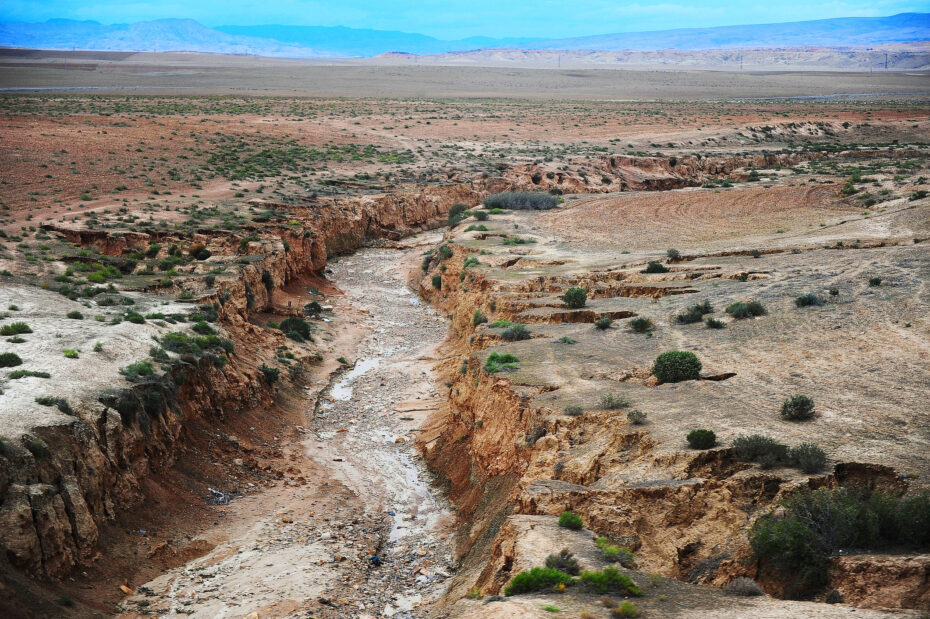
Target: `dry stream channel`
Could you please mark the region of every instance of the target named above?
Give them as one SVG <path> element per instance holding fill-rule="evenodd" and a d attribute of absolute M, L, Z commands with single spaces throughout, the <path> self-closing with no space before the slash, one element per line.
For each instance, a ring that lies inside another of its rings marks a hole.
<path fill-rule="evenodd" d="M 365 332 L 355 352 L 355 364 L 336 375 L 307 412 L 304 443 L 293 445 L 291 460 L 323 473 L 306 484 L 275 486 L 234 501 L 226 515 L 221 540 L 211 552 L 165 574 L 140 588 L 134 599 L 138 610 L 159 616 L 236 617 L 424 617 L 428 604 L 441 596 L 451 573 L 452 511 L 439 484 L 425 466 L 412 441 L 426 416 L 439 405 L 441 393 L 431 369 L 448 326 L 444 318 L 410 292 L 405 283 L 406 270 L 418 263 L 423 249 L 440 238 L 435 232 L 411 237 L 400 249 L 368 248 L 330 262 L 326 275 L 346 293 L 340 303 L 351 305 L 364 319 L 348 328 Z"/>

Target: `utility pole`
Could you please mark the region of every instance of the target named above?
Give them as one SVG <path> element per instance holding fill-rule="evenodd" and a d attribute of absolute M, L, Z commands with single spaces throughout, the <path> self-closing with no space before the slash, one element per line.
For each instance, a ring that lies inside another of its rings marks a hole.
<path fill-rule="evenodd" d="M 887 71 L 888 67 L 888 54 L 889 53 L 885 52 L 885 59 L 884 66 L 884 70 Z"/>

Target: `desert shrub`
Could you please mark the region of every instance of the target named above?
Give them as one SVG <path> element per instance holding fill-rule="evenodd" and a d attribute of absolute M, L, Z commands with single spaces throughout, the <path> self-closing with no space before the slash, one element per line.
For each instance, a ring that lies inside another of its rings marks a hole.
<path fill-rule="evenodd" d="M 44 458 L 50 456 L 50 451 L 47 444 L 42 440 L 38 438 L 30 438 L 25 441 L 25 448 L 36 458 Z"/>
<path fill-rule="evenodd" d="M 135 324 L 144 324 L 146 321 L 145 317 L 138 313 L 139 312 L 131 311 L 126 313 L 124 319 L 129 322 Z"/>
<path fill-rule="evenodd" d="M 704 302 L 691 306 L 681 313 L 676 316 L 676 322 L 680 324 L 690 324 L 700 322 L 703 320 L 703 316 L 713 312 L 713 309 L 709 302 L 705 300 Z"/>
<path fill-rule="evenodd" d="M 311 328 L 308 322 L 299 317 L 293 316 L 287 318 L 280 323 L 279 329 L 285 333 L 288 338 L 297 341 L 303 341 L 311 339 Z"/>
<path fill-rule="evenodd" d="M 803 443 L 795 447 L 791 448 L 788 454 L 788 458 L 791 463 L 806 473 L 811 474 L 820 472 L 825 468 L 827 459 L 826 454 L 820 447 L 813 443 Z"/>
<path fill-rule="evenodd" d="M 782 418 L 791 421 L 800 421 L 812 419 L 815 413 L 813 400 L 807 396 L 798 394 L 792 396 L 783 402 L 780 413 Z"/>
<path fill-rule="evenodd" d="M 65 358 L 74 359 L 79 358 L 79 352 L 74 349 L 64 349 L 63 354 Z"/>
<path fill-rule="evenodd" d="M 798 308 L 814 306 L 821 306 L 824 304 L 824 300 L 814 293 L 807 293 L 801 296 L 800 296 L 795 299 L 795 304 Z"/>
<path fill-rule="evenodd" d="M 595 541 L 596 545 L 601 552 L 603 558 L 608 561 L 612 562 L 616 562 L 626 567 L 630 567 L 634 564 L 635 560 L 633 553 L 626 548 L 620 547 L 610 543 L 606 537 L 598 537 Z"/>
<path fill-rule="evenodd" d="M 570 511 L 563 511 L 558 520 L 559 527 L 567 528 L 573 530 L 579 530 L 583 528 L 583 521 L 581 517 Z"/>
<path fill-rule="evenodd" d="M 442 278 L 440 274 L 434 274 L 431 279 L 432 286 L 438 290 L 441 290 L 442 284 Z"/>
<path fill-rule="evenodd" d="M 763 305 L 757 301 L 750 301 L 746 302 L 736 302 L 729 305 L 725 311 L 735 319 L 746 319 L 766 315 L 767 311 Z"/>
<path fill-rule="evenodd" d="M 519 358 L 512 354 L 508 353 L 499 353 L 495 351 L 488 356 L 485 363 L 484 370 L 488 373 L 497 373 L 503 371 L 514 371 L 518 369 L 516 364 L 519 362 Z"/>
<path fill-rule="evenodd" d="M 668 268 L 659 262 L 651 261 L 647 265 L 643 271 L 643 273 L 665 273 L 670 272 Z"/>
<path fill-rule="evenodd" d="M 598 318 L 594 323 L 595 328 L 602 330 L 606 330 L 610 328 L 614 320 L 610 317 L 605 315 Z"/>
<path fill-rule="evenodd" d="M 480 210 L 476 210 L 473 214 L 474 218 L 479 221 L 487 221 L 490 216 L 488 212 Z"/>
<path fill-rule="evenodd" d="M 612 592 L 626 593 L 632 596 L 640 596 L 644 593 L 630 578 L 615 568 L 608 567 L 599 572 L 593 571 L 583 572 L 580 579 L 583 583 L 595 592 L 601 594 Z"/>
<path fill-rule="evenodd" d="M 578 561 L 568 549 L 563 549 L 557 554 L 550 554 L 545 561 L 545 567 L 563 572 L 570 575 L 577 576 L 580 572 L 580 567 Z"/>
<path fill-rule="evenodd" d="M 11 367 L 17 366 L 23 363 L 21 358 L 15 353 L 8 352 L 6 353 L 0 353 L 0 368 Z"/>
<path fill-rule="evenodd" d="M 543 193 L 519 192 L 503 192 L 487 196 L 482 202 L 485 209 L 544 210 L 552 209 L 558 205 L 558 197 Z"/>
<path fill-rule="evenodd" d="M 271 292 L 273 290 L 274 286 L 273 276 L 271 274 L 267 269 L 264 269 L 261 274 L 261 280 L 267 291 Z"/>
<path fill-rule="evenodd" d="M 478 258 L 474 256 L 467 256 L 463 262 L 463 268 L 465 269 L 473 267 L 480 265 Z M 464 279 L 464 274 L 462 276 Z"/>
<path fill-rule="evenodd" d="M 680 252 L 676 249 L 668 249 L 666 253 L 668 259 L 674 261 L 674 260 L 678 260 L 680 257 Z"/>
<path fill-rule="evenodd" d="M 72 311 L 67 312 L 66 317 L 70 319 L 83 320 L 84 316 L 81 312 L 76 310 L 72 310 Z"/>
<path fill-rule="evenodd" d="M 710 449 L 716 445 L 716 436 L 714 432 L 706 429 L 697 429 L 690 431 L 686 438 L 689 445 L 692 449 L 700 449 L 698 450 Z"/>
<path fill-rule="evenodd" d="M 15 370 L 9 374 L 9 378 L 13 380 L 28 377 L 50 378 L 52 376 L 47 372 L 40 371 L 22 370 Z"/>
<path fill-rule="evenodd" d="M 553 613 L 557 613 L 561 612 L 559 608 L 556 606 L 552 604 L 546 604 L 541 607 L 541 609 L 547 612 Z"/>
<path fill-rule="evenodd" d="M 570 585 L 575 581 L 571 576 L 556 569 L 539 567 L 535 567 L 529 570 L 518 573 L 504 589 L 504 595 L 509 596 L 539 591 L 551 588 L 557 585 Z"/>
<path fill-rule="evenodd" d="M 555 340 L 559 343 L 564 344 L 575 344 L 576 342 L 575 340 L 568 336 L 563 336 Z"/>
<path fill-rule="evenodd" d="M 9 337 L 6 341 L 9 343 L 23 343 L 27 341 L 23 338 L 19 336 L 11 336 L 13 337 Z"/>
<path fill-rule="evenodd" d="M 566 407 L 565 407 L 564 411 L 566 415 L 573 417 L 577 417 L 583 415 L 583 407 L 576 405 L 571 405 Z"/>
<path fill-rule="evenodd" d="M 143 361 L 128 365 L 120 370 L 120 372 L 129 382 L 136 382 L 144 378 L 152 376 L 154 373 L 154 368 L 151 362 L 147 361 Z"/>
<path fill-rule="evenodd" d="M 634 425 L 641 425 L 645 423 L 647 418 L 647 414 L 639 410 L 634 409 L 627 413 L 627 417 L 628 421 Z"/>
<path fill-rule="evenodd" d="M 755 249 L 754 249 L 749 252 L 750 256 L 756 259 L 760 258 L 762 254 L 761 250 Z"/>
<path fill-rule="evenodd" d="M 232 353 L 234 349 L 234 345 L 230 340 L 214 335 L 192 337 L 180 332 L 174 332 L 163 335 L 160 341 L 162 347 L 169 351 L 181 354 L 187 354 L 200 355 L 204 351 L 215 348 L 224 350 L 227 353 Z"/>
<path fill-rule="evenodd" d="M 638 333 L 645 333 L 654 330 L 654 324 L 651 319 L 644 317 L 636 317 L 631 320 L 629 324 L 631 329 L 632 330 Z"/>
<path fill-rule="evenodd" d="M 833 588 L 825 598 L 825 603 L 830 604 L 839 604 L 844 602 L 844 598 L 842 594 L 839 590 Z"/>
<path fill-rule="evenodd" d="M 755 434 L 746 436 L 740 436 L 733 440 L 733 445 L 737 459 L 744 462 L 781 461 L 787 461 L 788 447 L 769 437 L 763 435 Z"/>
<path fill-rule="evenodd" d="M 517 341 L 529 339 L 532 335 L 525 325 L 517 323 L 513 323 L 506 329 L 502 332 L 501 337 L 508 341 Z"/>
<path fill-rule="evenodd" d="M 628 601 L 622 601 L 620 604 L 611 610 L 611 617 L 628 618 L 635 618 L 640 616 L 640 611 L 636 605 Z"/>
<path fill-rule="evenodd" d="M 654 362 L 653 373 L 660 383 L 671 383 L 699 379 L 702 365 L 698 358 L 692 353 L 688 351 L 669 351 L 659 355 Z"/>
<path fill-rule="evenodd" d="M 724 591 L 730 594 L 748 597 L 761 596 L 765 594 L 755 581 L 747 577 L 739 577 L 727 583 L 724 587 Z"/>
<path fill-rule="evenodd" d="M 215 334 L 215 330 L 205 321 L 198 321 L 191 327 L 194 332 L 203 335 L 211 335 Z"/>
<path fill-rule="evenodd" d="M 448 224 L 450 227 L 454 227 L 464 219 L 463 213 L 467 210 L 467 206 L 465 204 L 457 203 L 451 206 L 448 213 Z"/>
<path fill-rule="evenodd" d="M 880 286 L 882 282 L 882 278 L 880 277 L 870 277 L 868 281 L 869 286 L 871 287 L 875 287 Z"/>
<path fill-rule="evenodd" d="M 584 288 L 576 287 L 571 287 L 561 297 L 569 308 L 577 309 L 585 306 L 587 299 L 587 292 Z"/>
<path fill-rule="evenodd" d="M 439 247 L 437 255 L 440 261 L 446 260 L 452 257 L 454 254 L 453 250 L 447 245 L 443 245 Z"/>
<path fill-rule="evenodd" d="M 488 321 L 487 317 L 479 309 L 475 309 L 473 313 L 472 320 L 472 325 L 477 326 L 481 324 L 487 323 Z"/>
<path fill-rule="evenodd" d="M 536 424 L 532 429 L 532 430 L 525 435 L 525 441 L 528 446 L 533 446 L 536 442 L 547 434 L 547 428 L 541 424 Z"/>
<path fill-rule="evenodd" d="M 0 336 L 11 336 L 32 333 L 33 331 L 25 322 L 15 322 L 8 325 L 3 325 L 0 329 Z"/>
<path fill-rule="evenodd" d="M 601 408 L 608 410 L 615 410 L 625 408 L 631 406 L 631 401 L 624 396 L 607 393 L 602 395 L 600 402 Z"/>
<path fill-rule="evenodd" d="M 210 251 L 202 244 L 197 243 L 191 246 L 189 250 L 189 255 L 197 260 L 202 261 L 208 259 L 212 255 Z"/>
<path fill-rule="evenodd" d="M 712 317 L 708 317 L 705 321 L 706 327 L 710 329 L 720 329 L 725 328 L 726 324 L 722 321 L 718 319 Z"/>
<path fill-rule="evenodd" d="M 271 367 L 264 363 L 259 368 L 262 373 L 266 381 L 270 384 L 274 384 L 279 380 L 281 372 L 279 368 Z"/>
<path fill-rule="evenodd" d="M 48 396 L 35 397 L 36 404 L 37 403 L 44 406 L 55 406 L 63 413 L 70 416 L 74 416 L 75 414 L 69 403 L 65 398 Z"/>

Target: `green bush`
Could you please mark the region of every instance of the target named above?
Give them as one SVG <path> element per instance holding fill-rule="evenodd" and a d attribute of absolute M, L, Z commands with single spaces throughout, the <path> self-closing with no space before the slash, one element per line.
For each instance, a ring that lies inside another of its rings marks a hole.
<path fill-rule="evenodd" d="M 789 450 L 788 457 L 790 461 L 804 472 L 810 474 L 819 473 L 825 468 L 827 459 L 826 454 L 820 447 L 813 443 L 803 443 Z"/>
<path fill-rule="evenodd" d="M 725 311 L 735 319 L 746 319 L 766 315 L 767 311 L 763 305 L 756 301 L 751 301 L 747 302 L 736 302 L 729 305 Z"/>
<path fill-rule="evenodd" d="M 647 418 L 647 414 L 639 410 L 632 410 L 627 413 L 627 418 L 630 423 L 634 425 L 641 425 L 645 423 Z"/>
<path fill-rule="evenodd" d="M 795 299 L 795 304 L 798 308 L 814 306 L 822 306 L 825 301 L 814 293 L 807 293 Z"/>
<path fill-rule="evenodd" d="M 474 218 L 479 221 L 487 221 L 490 215 L 487 211 L 476 210 L 473 214 Z"/>
<path fill-rule="evenodd" d="M 676 322 L 680 324 L 690 324 L 700 322 L 702 321 L 705 314 L 713 313 L 712 305 L 706 300 L 699 304 L 695 304 L 676 316 Z"/>
<path fill-rule="evenodd" d="M 563 549 L 557 554 L 550 554 L 545 561 L 545 567 L 557 570 L 576 577 L 580 572 L 580 567 L 578 561 L 568 549 Z"/>
<path fill-rule="evenodd" d="M 657 273 L 665 273 L 670 272 L 668 268 L 659 262 L 651 261 L 647 265 L 643 272 L 648 274 Z"/>
<path fill-rule="evenodd" d="M 24 322 L 15 322 L 8 325 L 3 325 L 0 329 L 0 336 L 13 336 L 15 335 L 33 333 L 32 329 Z"/>
<path fill-rule="evenodd" d="M 64 349 L 63 354 L 65 358 L 74 359 L 79 358 L 79 351 L 72 349 Z"/>
<path fill-rule="evenodd" d="M 83 314 L 80 311 L 74 310 L 67 312 L 66 317 L 70 319 L 83 320 L 84 318 Z"/>
<path fill-rule="evenodd" d="M 587 299 L 587 292 L 585 289 L 578 287 L 571 287 L 561 297 L 569 308 L 577 309 L 585 306 Z"/>
<path fill-rule="evenodd" d="M 737 459 L 744 462 L 756 462 L 773 466 L 780 462 L 788 462 L 788 447 L 769 437 L 763 435 L 755 434 L 746 436 L 739 436 L 732 442 Z"/>
<path fill-rule="evenodd" d="M 868 283 L 870 287 L 876 287 L 880 286 L 882 282 L 882 278 L 880 277 L 871 277 L 868 279 Z"/>
<path fill-rule="evenodd" d="M 605 315 L 598 318 L 594 323 L 595 327 L 600 330 L 606 330 L 610 328 L 614 320 L 610 317 Z"/>
<path fill-rule="evenodd" d="M 214 329 L 205 321 L 198 321 L 191 327 L 194 332 L 203 335 L 214 335 L 215 333 Z"/>
<path fill-rule="evenodd" d="M 558 198 L 549 194 L 525 192 L 503 192 L 488 196 L 482 202 L 485 209 L 544 210 L 548 210 L 557 206 L 558 202 Z"/>
<path fill-rule="evenodd" d="M 782 418 L 791 421 L 801 421 L 808 420 L 814 417 L 815 413 L 813 400 L 807 396 L 798 394 L 791 397 L 783 402 L 780 413 Z"/>
<path fill-rule="evenodd" d="M 654 330 L 654 324 L 651 319 L 644 317 L 637 317 L 632 319 L 629 324 L 632 331 L 639 333 L 645 333 Z"/>
<path fill-rule="evenodd" d="M 431 279 L 432 286 L 438 290 L 441 290 L 442 284 L 442 278 L 440 274 L 434 274 Z"/>
<path fill-rule="evenodd" d="M 448 225 L 451 227 L 455 227 L 464 217 L 463 213 L 467 210 L 467 206 L 465 204 L 457 203 L 451 206 L 448 213 Z"/>
<path fill-rule="evenodd" d="M 15 353 L 8 352 L 6 353 L 0 353 L 0 368 L 11 367 L 17 366 L 23 363 L 21 358 Z"/>
<path fill-rule="evenodd" d="M 135 324 L 143 324 L 147 321 L 142 315 L 135 311 L 131 311 L 126 313 L 124 319 L 129 322 Z"/>
<path fill-rule="evenodd" d="M 708 317 L 705 321 L 706 327 L 710 329 L 720 329 L 725 328 L 726 324 L 722 321 L 712 317 Z"/>
<path fill-rule="evenodd" d="M 497 373 L 503 371 L 514 371 L 518 369 L 517 365 L 519 358 L 512 354 L 508 353 L 499 353 L 495 351 L 490 353 L 485 363 L 484 370 L 488 373 Z"/>
<path fill-rule="evenodd" d="M 272 367 L 262 363 L 259 369 L 262 373 L 266 381 L 270 384 L 274 384 L 279 380 L 281 372 L 279 368 Z"/>
<path fill-rule="evenodd" d="M 579 530 L 583 528 L 583 521 L 581 517 L 570 511 L 563 511 L 558 520 L 559 527 L 567 528 L 573 530 Z"/>
<path fill-rule="evenodd" d="M 599 594 L 604 594 L 610 592 L 625 593 L 629 595 L 638 597 L 643 595 L 642 589 L 637 586 L 630 578 L 615 568 L 611 567 L 606 567 L 601 572 L 589 571 L 582 573 L 580 580 L 587 586 L 595 592 Z"/>
<path fill-rule="evenodd" d="M 716 436 L 714 432 L 706 429 L 697 429 L 690 431 L 686 438 L 689 445 L 692 449 L 703 450 L 713 448 L 716 444 Z"/>
<path fill-rule="evenodd" d="M 30 438 L 25 441 L 26 448 L 36 459 L 50 457 L 50 451 L 47 444 L 42 440 L 38 438 Z"/>
<path fill-rule="evenodd" d="M 616 395 L 608 393 L 602 395 L 600 402 L 601 408 L 608 410 L 615 410 L 629 407 L 632 403 L 628 398 L 622 395 Z"/>
<path fill-rule="evenodd" d="M 472 325 L 477 326 L 481 324 L 487 323 L 488 321 L 487 317 L 479 310 L 475 309 L 473 313 L 472 320 Z"/>
<path fill-rule="evenodd" d="M 583 413 L 583 407 L 576 405 L 571 405 L 566 407 L 565 407 L 564 411 L 566 415 L 573 417 L 580 417 Z"/>
<path fill-rule="evenodd" d="M 700 378 L 700 372 L 702 365 L 698 358 L 692 353 L 687 351 L 669 351 L 659 355 L 654 362 L 653 373 L 660 383 L 673 383 L 688 380 L 695 380 Z"/>
<path fill-rule="evenodd" d="M 626 548 L 621 547 L 611 544 L 606 537 L 598 537 L 595 541 L 596 545 L 601 552 L 603 558 L 610 562 L 616 562 L 626 567 L 630 567 L 634 564 L 635 560 L 633 553 Z"/>
<path fill-rule="evenodd" d="M 525 325 L 517 323 L 513 323 L 506 329 L 502 332 L 501 337 L 508 341 L 517 341 L 529 339 L 532 335 Z"/>
<path fill-rule="evenodd" d="M 539 567 L 535 567 L 529 570 L 521 572 L 515 576 L 504 589 L 504 595 L 509 596 L 545 590 L 560 584 L 567 586 L 573 584 L 574 580 L 571 576 L 556 569 Z"/>
<path fill-rule="evenodd" d="M 50 378 L 51 376 L 49 373 L 41 371 L 19 370 L 15 370 L 9 374 L 9 378 L 13 380 L 29 377 Z"/>
<path fill-rule="evenodd" d="M 279 324 L 279 329 L 285 333 L 287 337 L 293 340 L 301 342 L 311 339 L 311 324 L 299 317 L 288 317 Z"/>
<path fill-rule="evenodd" d="M 154 373 L 154 368 L 151 362 L 147 361 L 143 361 L 128 365 L 120 370 L 120 372 L 129 382 L 136 382 L 144 378 L 152 376 Z"/>

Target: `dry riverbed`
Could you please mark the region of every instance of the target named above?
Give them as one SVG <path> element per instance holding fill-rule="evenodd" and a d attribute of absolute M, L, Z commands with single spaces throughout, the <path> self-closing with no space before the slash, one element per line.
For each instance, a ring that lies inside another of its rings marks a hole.
<path fill-rule="evenodd" d="M 147 614 L 210 617 L 276 617 L 299 616 L 334 617 L 423 617 L 427 605 L 441 595 L 451 571 L 452 514 L 444 495 L 419 457 L 412 440 L 423 418 L 438 405 L 442 389 L 431 372 L 438 346 L 446 334 L 446 321 L 405 286 L 405 272 L 438 237 L 436 233 L 416 236 L 398 249 L 366 249 L 331 263 L 327 276 L 345 292 L 336 312 L 360 317 L 356 324 L 346 324 L 344 332 L 364 332 L 345 368 L 318 397 L 308 389 L 306 423 L 301 429 L 305 440 L 282 449 L 290 464 L 284 480 L 223 507 L 223 526 L 201 537 L 212 551 L 144 585 L 125 604 L 126 615 Z M 333 354 L 341 354 L 337 336 Z"/>

